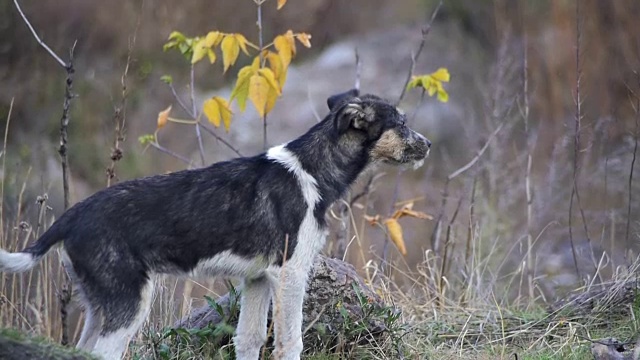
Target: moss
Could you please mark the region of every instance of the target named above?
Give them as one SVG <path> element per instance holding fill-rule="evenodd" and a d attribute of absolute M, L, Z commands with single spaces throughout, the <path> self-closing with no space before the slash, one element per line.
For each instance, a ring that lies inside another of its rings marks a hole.
<path fill-rule="evenodd" d="M 75 360 L 96 359 L 84 352 L 72 348 L 66 347 L 53 343 L 48 339 L 41 337 L 31 337 L 20 332 L 14 329 L 5 328 L 0 330 L 0 359 L 9 360 L 27 359 L 38 360 Z"/>

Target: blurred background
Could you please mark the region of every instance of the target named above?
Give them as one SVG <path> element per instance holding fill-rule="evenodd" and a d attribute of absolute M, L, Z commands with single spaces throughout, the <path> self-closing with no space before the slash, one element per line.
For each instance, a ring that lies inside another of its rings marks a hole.
<path fill-rule="evenodd" d="M 426 74 L 446 66 L 451 74 L 451 82 L 444 85 L 451 97 L 446 104 L 411 90 L 401 101 L 413 127 L 435 143 L 425 166 L 415 172 L 383 167 L 377 170 L 370 187 L 368 174 L 352 193 L 369 190 L 346 212 L 334 208 L 332 236 L 325 252 L 348 259 L 359 269 L 374 267 L 387 273 L 398 288 L 412 288 L 411 273 L 435 260 L 440 278 L 446 275 L 449 296 L 455 296 L 457 283 L 467 287 L 480 263 L 483 270 L 473 286 L 495 290 L 506 299 L 548 302 L 585 282 L 605 279 L 634 261 L 638 243 L 640 182 L 632 175 L 638 134 L 640 90 L 640 1 L 581 0 L 578 14 L 575 1 L 527 0 L 444 0 L 415 65 L 415 74 Z M 22 0 L 23 9 L 42 39 L 64 59 L 75 40 L 75 82 L 69 134 L 72 203 L 106 186 L 114 137 L 114 113 L 122 104 L 122 77 L 135 33 L 127 82 L 126 129 L 122 159 L 116 166 L 116 181 L 188 168 L 176 158 L 139 144 L 138 137 L 155 132 L 157 113 L 172 104 L 175 117 L 185 117 L 161 75 L 171 75 L 178 94 L 188 100 L 189 64 L 176 52 L 162 52 L 162 46 L 173 29 L 192 37 L 213 30 L 242 33 L 257 44 L 256 7 L 251 0 L 134 1 Z M 326 97 L 353 87 L 356 76 L 355 49 L 361 58 L 361 89 L 396 101 L 400 95 L 424 29 L 439 1 L 427 0 L 292 0 L 278 12 L 274 0 L 263 4 L 263 27 L 266 40 L 289 29 L 312 34 L 311 49 L 299 47 L 281 98 L 268 118 L 268 144 L 275 145 L 298 136 L 326 114 Z M 40 218 L 45 225 L 63 212 L 61 174 L 57 151 L 65 71 L 37 44 L 10 0 L 0 0 L 0 127 L 5 130 L 11 101 L 13 106 L 3 154 L 2 247 L 16 249 L 33 240 Z M 256 112 L 236 112 L 229 134 L 218 128 L 216 133 L 247 156 L 262 150 L 263 125 Z M 221 65 L 196 64 L 195 71 L 197 104 L 213 95 L 228 97 L 238 69 L 250 60 L 242 55 L 235 67 L 223 75 Z M 362 215 L 387 217 L 405 201 L 413 201 L 413 208 L 434 216 L 434 220 L 401 218 L 408 255 L 400 255 L 381 228 L 369 226 Z M 200 166 L 196 136 L 193 126 L 170 124 L 159 131 L 158 140 L 165 147 L 194 161 L 192 166 Z M 236 154 L 205 133 L 206 164 L 229 158 Z M 18 281 L 3 280 L 4 292 L 17 302 L 39 296 L 17 288 Z M 29 314 L 24 320 L 6 311 L 2 323 L 33 322 Z M 46 194 L 49 208 L 43 217 L 35 199 Z M 61 280 L 57 263 L 51 260 L 57 279 L 48 291 L 54 295 Z M 425 286 L 443 294 L 443 281 L 427 281 Z M 467 164 L 473 165 L 450 181 L 446 178 Z M 207 293 L 190 287 L 187 296 Z M 346 256 L 340 246 L 350 243 Z"/>

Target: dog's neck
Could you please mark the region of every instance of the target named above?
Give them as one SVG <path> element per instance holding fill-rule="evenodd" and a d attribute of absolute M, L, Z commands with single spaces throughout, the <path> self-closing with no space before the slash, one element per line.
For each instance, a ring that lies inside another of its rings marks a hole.
<path fill-rule="evenodd" d="M 327 118 L 313 127 L 305 134 L 287 144 L 286 148 L 296 155 L 304 170 L 312 176 L 317 182 L 319 192 L 321 196 L 321 203 L 316 210 L 323 212 L 343 195 L 355 181 L 368 164 L 368 151 L 357 136 L 353 134 L 338 135 L 333 123 L 332 117 L 328 116 Z"/>

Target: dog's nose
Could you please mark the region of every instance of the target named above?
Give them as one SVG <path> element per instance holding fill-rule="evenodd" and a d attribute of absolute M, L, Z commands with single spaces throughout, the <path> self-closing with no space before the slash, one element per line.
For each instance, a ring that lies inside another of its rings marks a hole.
<path fill-rule="evenodd" d="M 431 141 L 425 138 L 426 144 L 428 148 L 430 148 L 432 144 Z"/>

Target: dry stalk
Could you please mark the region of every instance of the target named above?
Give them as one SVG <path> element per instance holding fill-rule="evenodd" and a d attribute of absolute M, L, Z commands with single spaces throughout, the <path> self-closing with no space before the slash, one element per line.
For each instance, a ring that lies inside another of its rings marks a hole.
<path fill-rule="evenodd" d="M 440 0 L 438 4 L 433 11 L 429 20 L 423 27 L 421 30 L 421 39 L 415 52 L 411 54 L 411 61 L 408 72 L 399 97 L 396 102 L 396 106 L 400 105 L 406 94 L 407 87 L 414 74 L 416 63 L 420 56 L 425 46 L 427 37 L 430 32 L 433 23 L 444 1 Z M 394 210 L 394 204 L 397 202 L 402 172 L 404 171 L 398 169 L 396 175 L 394 182 L 394 189 L 389 214 L 391 215 Z M 388 252 L 389 240 L 389 236 L 386 236 L 383 248 L 383 263 L 386 263 Z M 418 110 L 421 106 L 425 97 L 425 91 L 423 90 L 420 100 L 415 109 L 412 119 L 416 116 Z"/>
<path fill-rule="evenodd" d="M 69 192 L 69 173 L 67 152 L 69 115 L 71 104 L 74 94 L 72 93 L 74 70 L 73 62 L 74 52 L 77 41 L 74 43 L 69 52 L 69 61 L 65 62 L 41 40 L 23 12 L 17 0 L 14 1 L 15 6 L 36 40 L 54 59 L 57 63 L 65 69 L 66 77 L 65 95 L 63 105 L 63 111 L 60 122 L 60 145 L 58 151 L 61 158 L 61 163 L 63 175 L 63 184 L 64 210 L 68 209 L 70 205 Z M 67 314 L 67 306 L 71 299 L 71 283 L 67 276 L 63 289 L 59 295 L 61 308 L 62 332 L 61 343 L 66 346 L 69 341 Z"/>
<path fill-rule="evenodd" d="M 636 101 L 636 105 L 634 107 L 635 117 L 634 140 L 634 149 L 632 155 L 632 160 L 630 166 L 629 176 L 628 183 L 628 199 L 627 218 L 625 234 L 625 244 L 629 244 L 630 229 L 632 206 L 632 190 L 633 176 L 634 168 L 636 160 L 638 147 L 638 132 L 640 124 L 640 95 L 635 94 Z M 636 73 L 636 75 L 638 78 L 638 84 L 640 84 L 640 75 Z"/>
<path fill-rule="evenodd" d="M 135 29 L 132 37 L 129 38 L 127 57 L 124 71 L 121 77 L 121 101 L 119 107 L 115 108 L 113 119 L 114 129 L 114 138 L 113 147 L 110 156 L 111 164 L 106 168 L 107 184 L 108 188 L 111 184 L 112 179 L 116 178 L 116 173 L 115 169 L 117 162 L 121 160 L 123 156 L 123 152 L 119 144 L 125 140 L 126 110 L 128 92 L 127 85 L 127 78 L 131 62 L 132 55 L 141 21 L 142 8 L 144 7 L 144 0 L 141 3 L 141 11 L 138 17 Z"/>
<path fill-rule="evenodd" d="M 575 247 L 575 242 L 573 236 L 572 222 L 574 195 L 578 205 L 585 232 L 590 249 L 591 247 L 591 242 L 584 211 L 581 205 L 577 179 L 579 170 L 578 165 L 581 141 L 580 138 L 582 117 L 581 106 L 582 102 L 580 89 L 582 75 L 580 50 L 581 40 L 581 30 L 580 21 L 581 17 L 579 0 L 576 4 L 576 83 L 575 120 L 574 143 L 573 172 L 573 177 L 572 190 L 570 198 L 569 217 L 569 234 L 574 264 L 577 276 L 581 278 Z"/>

